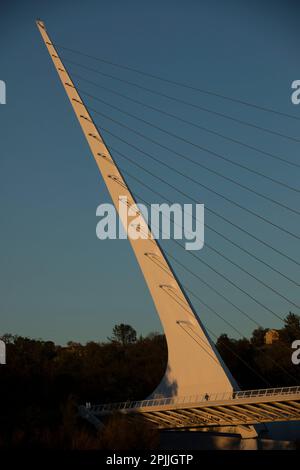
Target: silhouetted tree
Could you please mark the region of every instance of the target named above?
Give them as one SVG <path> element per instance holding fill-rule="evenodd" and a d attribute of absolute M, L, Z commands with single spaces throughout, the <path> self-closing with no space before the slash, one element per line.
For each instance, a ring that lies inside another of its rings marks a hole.
<path fill-rule="evenodd" d="M 254 346 L 259 347 L 263 346 L 264 344 L 265 333 L 269 330 L 261 327 L 259 327 L 253 331 L 251 339 L 251 342 Z"/>
<path fill-rule="evenodd" d="M 156 438 L 151 429 L 145 428 L 146 433 L 142 434 L 144 424 L 137 423 L 132 429 L 125 421 L 120 422 L 119 417 L 112 420 L 102 437 L 84 421 L 80 420 L 77 415 L 77 405 L 85 402 L 100 403 L 143 399 L 151 394 L 161 379 L 165 371 L 167 362 L 167 347 L 164 335 L 154 333 L 138 339 L 135 331 L 130 325 L 116 325 L 110 342 L 89 342 L 84 345 L 72 342 L 63 347 L 48 341 L 36 340 L 19 336 L 4 335 L 7 347 L 7 365 L 0 367 L 0 448 L 11 447 L 20 447 L 92 449 L 113 445 L 116 441 L 114 434 L 120 439 L 120 447 L 124 449 L 136 448 L 139 443 L 139 438 L 154 443 Z M 268 346 L 263 343 L 264 330 L 259 328 L 254 331 L 250 341 L 246 338 L 231 338 L 224 334 L 218 338 L 217 347 L 223 359 L 242 389 L 250 389 L 268 386 L 265 381 L 271 386 L 289 386 L 300 382 L 300 369 L 291 362 L 291 341 L 300 338 L 300 317 L 290 312 L 280 333 L 280 340 Z"/>
<path fill-rule="evenodd" d="M 286 341 L 290 343 L 291 343 L 296 339 L 300 339 L 300 316 L 291 312 L 290 311 L 284 321 L 284 327 L 281 331 L 281 338 Z"/>
<path fill-rule="evenodd" d="M 135 343 L 137 339 L 137 335 L 136 331 L 132 326 L 125 324 L 121 324 L 115 325 L 113 329 L 113 333 L 111 338 L 109 338 L 111 341 L 119 343 L 123 346 L 125 346 L 129 344 Z"/>
<path fill-rule="evenodd" d="M 159 431 L 142 418 L 137 417 L 130 421 L 123 415 L 116 413 L 110 417 L 103 430 L 99 433 L 100 449 L 119 451 L 155 449 L 159 446 Z"/>

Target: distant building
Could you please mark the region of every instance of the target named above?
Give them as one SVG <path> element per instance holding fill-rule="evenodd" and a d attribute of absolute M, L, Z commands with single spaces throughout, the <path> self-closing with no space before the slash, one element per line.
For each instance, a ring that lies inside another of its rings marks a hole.
<path fill-rule="evenodd" d="M 275 342 L 279 340 L 279 333 L 277 330 L 273 329 L 269 329 L 265 334 L 264 339 L 265 344 L 269 345 L 274 343 Z"/>

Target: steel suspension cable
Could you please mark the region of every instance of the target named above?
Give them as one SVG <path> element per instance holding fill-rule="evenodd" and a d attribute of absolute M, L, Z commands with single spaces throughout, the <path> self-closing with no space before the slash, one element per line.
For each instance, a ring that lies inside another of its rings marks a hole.
<path fill-rule="evenodd" d="M 232 328 L 242 337 L 245 335 L 240 331 L 213 308 L 206 303 L 201 299 L 190 289 L 185 286 L 181 283 L 180 283 L 182 287 L 197 299 L 218 317 L 222 319 L 226 324 Z M 171 256 L 175 261 L 177 263 L 186 269 L 194 275 L 203 282 L 201 278 L 195 273 L 188 268 L 175 257 L 169 253 L 164 249 L 164 253 L 168 256 Z M 269 359 L 288 376 L 294 381 L 297 382 L 295 378 L 285 369 L 280 366 L 277 362 L 273 360 L 271 356 L 269 356 Z M 255 320 L 246 313 L 242 311 L 237 307 L 248 319 L 249 319 L 257 326 L 263 328 L 262 325 Z M 143 202 L 148 205 L 150 203 L 136 193 L 131 193 L 136 197 L 143 201 Z M 207 328 L 208 332 L 217 338 L 218 338 L 216 334 Z M 180 243 L 173 239 L 171 240 L 177 243 L 180 247 L 184 249 L 184 248 Z M 132 177 L 132 175 L 126 171 L 126 172 L 119 167 L 122 171 L 124 173 L 128 174 L 128 176 Z M 239 355 L 230 349 L 232 353 L 236 355 L 240 359 L 241 359 Z M 244 362 L 248 367 L 249 363 Z M 227 300 L 221 293 L 220 295 Z M 209 286 L 208 282 L 205 284 Z M 203 342 L 202 338 L 198 337 L 202 340 Z M 289 351 L 290 349 L 287 347 Z"/>
<path fill-rule="evenodd" d="M 300 211 L 290 207 L 274 199 L 235 180 L 230 177 L 226 176 L 219 172 L 210 168 L 205 165 L 186 156 L 153 139 L 149 138 L 143 134 L 139 133 L 140 137 L 142 135 L 145 139 L 150 141 L 186 160 L 214 174 L 223 179 L 232 183 L 245 190 L 279 206 L 297 215 L 300 215 Z M 295 191 L 300 192 L 300 190 L 292 189 Z M 108 105 L 108 103 L 103 101 L 104 103 Z M 131 127 L 132 132 L 135 132 Z M 103 115 L 107 118 L 107 115 Z M 165 131 L 159 128 L 159 130 Z M 140 119 L 136 117 L 136 119 Z M 290 189 L 290 187 L 287 188 Z"/>
<path fill-rule="evenodd" d="M 229 96 L 209 90 L 197 87 L 184 83 L 173 80 L 167 79 L 158 75 L 153 74 L 145 72 L 135 68 L 120 64 L 97 57 L 72 48 L 57 44 L 53 44 L 55 46 L 86 57 L 123 69 L 134 72 L 147 77 L 153 78 L 157 80 L 171 84 L 202 93 L 240 104 L 256 109 L 297 120 L 300 120 L 300 117 L 274 109 L 267 107 Z"/>
<path fill-rule="evenodd" d="M 224 275 L 218 271 L 193 252 L 189 251 L 188 253 L 196 258 L 232 285 L 249 297 L 266 310 L 278 319 L 283 320 L 281 316 L 277 314 L 268 307 L 254 297 L 235 283 L 229 279 Z M 131 178 L 137 181 L 141 185 L 145 187 L 152 192 L 160 197 L 164 197 L 162 194 L 152 188 L 144 182 L 143 182 L 138 178 L 130 173 L 126 170 L 120 167 L 123 173 L 128 175 Z M 236 264 L 234 264 L 250 276 L 254 278 L 259 282 L 270 288 L 271 290 L 281 297 L 282 296 L 279 292 L 267 285 L 262 281 L 260 280 L 243 268 Z M 284 300 L 288 301 L 296 307 L 300 308 L 298 305 L 283 296 Z M 216 250 L 206 243 L 207 246 L 214 251 Z M 219 255 L 225 258 L 226 256 L 218 252 Z M 230 259 L 226 257 L 226 260 L 233 263 Z M 149 204 L 146 200 L 145 203 Z"/>
<path fill-rule="evenodd" d="M 281 294 L 263 281 L 258 278 L 245 269 L 241 266 L 230 259 L 225 255 L 217 250 L 211 245 L 206 242 L 206 246 L 213 251 L 230 263 L 237 267 L 260 283 L 274 292 L 285 300 L 293 305 L 298 308 L 300 308 L 300 306 Z M 180 190 L 160 177 L 158 177 L 153 173 L 144 168 L 142 165 L 138 164 L 133 160 L 126 156 L 118 150 L 111 146 L 110 145 L 110 149 L 114 152 L 118 154 L 123 158 L 130 162 L 155 178 L 172 188 L 176 191 L 183 195 L 187 197 L 194 202 L 197 203 L 195 199 L 189 196 L 184 192 Z M 294 284 L 298 287 L 300 287 L 300 284 L 285 275 L 279 271 L 275 270 L 280 275 Z M 165 200 L 171 204 L 170 200 L 160 193 L 156 193 L 165 199 Z M 193 214 L 190 214 L 194 220 L 199 221 Z M 206 224 L 210 229 L 214 231 L 208 224 Z M 269 265 L 266 266 L 270 267 Z M 227 240 L 230 241 L 230 239 Z"/>
<path fill-rule="evenodd" d="M 102 72 L 98 70 L 68 59 L 65 57 L 63 57 L 64 62 L 80 67 L 87 70 L 127 84 L 135 87 L 163 97 L 171 100 L 194 108 L 229 120 L 270 134 L 292 141 L 299 143 L 300 140 L 294 137 L 251 123 L 251 122 L 242 120 L 238 118 L 235 118 L 227 114 L 212 110 L 212 109 L 192 103 L 158 91 L 149 88 L 127 80 L 122 79 L 113 75 Z"/>
<path fill-rule="evenodd" d="M 269 224 L 281 231 L 298 240 L 300 240 L 300 236 L 290 231 L 267 219 L 263 216 L 244 206 L 224 195 L 206 185 L 183 173 L 176 170 L 177 172 L 197 185 L 203 187 L 208 191 L 212 193 L 225 200 L 231 204 L 245 211 L 268 224 Z M 161 147 L 166 149 L 173 153 L 178 155 L 178 153 L 167 147 L 159 142 L 152 139 L 124 124 L 91 107 L 89 109 L 107 119 L 117 124 L 121 127 L 125 128 L 138 135 L 144 138 L 145 140 L 150 141 Z"/>
<path fill-rule="evenodd" d="M 267 263 L 255 255 L 239 245 L 213 228 L 208 224 L 206 222 L 206 227 L 223 238 L 234 246 L 247 254 L 257 261 L 263 264 L 284 278 L 298 287 L 300 287 L 300 283 L 297 282 L 272 266 Z M 125 155 L 117 149 L 110 145 L 110 149 L 132 164 L 143 170 L 145 172 L 159 181 L 163 182 L 166 185 L 170 187 L 177 192 L 182 195 L 188 198 L 197 204 L 197 201 L 186 193 L 176 187 L 164 179 L 153 173 L 129 157 Z M 192 213 L 193 220 L 199 220 L 193 215 Z"/>
<path fill-rule="evenodd" d="M 243 359 L 242 359 L 240 355 L 234 351 L 233 350 L 228 344 L 223 344 L 223 347 L 228 350 L 239 359 L 239 361 L 243 363 L 247 368 L 259 378 L 263 381 L 263 383 L 269 387 L 271 387 L 271 384 L 260 374 L 256 371 Z M 196 340 L 194 336 L 184 329 L 180 321 L 178 324 L 185 333 L 189 336 L 204 350 L 200 343 Z M 208 328 L 206 328 L 210 335 L 214 337 L 217 341 L 218 337 L 213 331 Z M 192 330 L 194 334 L 198 338 L 203 342 L 205 342 L 204 341 L 197 333 Z"/>
<path fill-rule="evenodd" d="M 254 146 L 237 139 L 227 136 L 219 132 L 201 125 L 159 108 L 136 99 L 105 86 L 104 86 L 85 78 L 78 74 L 72 72 L 72 76 L 95 86 L 117 96 L 119 96 L 129 101 L 167 116 L 206 132 L 215 135 L 224 139 L 230 142 L 237 144 L 254 151 L 260 153 L 265 156 L 297 168 L 300 168 L 300 164 L 296 163 Z"/>
<path fill-rule="evenodd" d="M 247 235 L 251 238 L 285 258 L 289 261 L 300 267 L 300 262 L 299 262 L 285 253 L 271 245 L 271 244 L 258 237 L 252 233 L 236 224 L 222 215 L 216 211 L 206 206 L 206 210 L 230 225 L 236 229 Z M 109 130 L 101 125 L 101 129 L 107 133 L 121 142 L 136 150 L 140 153 L 144 155 L 149 158 L 172 171 L 184 177 L 189 178 L 182 173 L 178 170 L 164 162 L 158 159 L 151 154 L 131 143 L 113 133 Z M 222 237 L 224 238 L 224 236 L 218 232 L 217 233 Z M 238 246 L 243 250 L 243 247 Z M 93 111 L 90 107 L 89 109 Z"/>
<path fill-rule="evenodd" d="M 223 155 L 206 148 L 177 135 L 140 117 L 126 111 L 102 99 L 83 90 L 79 89 L 80 93 L 85 95 L 97 101 L 101 102 L 107 106 L 141 122 L 185 143 L 190 145 L 214 156 L 219 159 L 226 161 L 226 162 L 259 176 L 294 192 L 300 193 L 300 189 L 289 185 L 278 180 L 253 169 L 247 166 L 234 161 Z M 192 161 L 199 166 L 199 162 Z"/>

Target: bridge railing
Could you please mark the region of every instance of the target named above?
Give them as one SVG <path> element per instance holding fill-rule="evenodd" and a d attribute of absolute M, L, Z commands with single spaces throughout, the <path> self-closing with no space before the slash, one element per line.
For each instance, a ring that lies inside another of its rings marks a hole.
<path fill-rule="evenodd" d="M 296 386 L 292 387 L 285 387 L 242 391 L 238 391 L 210 394 L 193 395 L 181 397 L 156 398 L 139 401 L 129 401 L 116 403 L 104 404 L 89 406 L 89 408 L 92 412 L 97 413 L 108 411 L 132 409 L 137 409 L 147 407 L 173 405 L 182 405 L 192 403 L 204 403 L 231 400 L 241 399 L 245 398 L 262 397 L 282 395 L 300 394 L 300 386 Z"/>

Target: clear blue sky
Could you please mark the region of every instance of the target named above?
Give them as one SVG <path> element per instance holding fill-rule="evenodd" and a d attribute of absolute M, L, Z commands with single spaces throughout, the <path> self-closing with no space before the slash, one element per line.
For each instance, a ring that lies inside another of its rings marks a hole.
<path fill-rule="evenodd" d="M 54 42 L 151 73 L 277 109 L 300 117 L 300 107 L 290 104 L 291 82 L 300 78 L 299 55 L 299 3 L 295 1 L 189 0 L 146 0 L 24 1 L 9 0 L 1 3 L 0 28 L 1 41 L 0 78 L 7 83 L 7 104 L 0 107 L 0 192 L 1 196 L 0 331 L 54 340 L 63 344 L 69 340 L 85 341 L 106 339 L 115 323 L 130 323 L 142 334 L 161 328 L 143 279 L 127 241 L 99 241 L 96 237 L 96 206 L 110 199 L 35 25 L 36 18 L 43 18 Z M 299 187 L 299 171 L 239 146 L 135 105 L 78 80 L 79 87 L 185 137 L 288 184 Z M 137 90 L 71 65 L 69 70 L 122 92 L 293 161 L 299 161 L 299 145 Z M 152 153 L 157 157 L 292 231 L 299 233 L 299 218 L 214 176 L 194 165 L 185 163 L 174 155 L 146 142 L 105 119 L 94 116 L 98 124 Z M 104 132 L 108 144 L 119 149 L 205 204 L 299 260 L 299 243 L 195 185 L 139 155 Z M 65 52 L 62 56 L 193 102 L 299 138 L 299 122 L 255 110 L 166 84 Z M 187 144 L 180 142 L 87 98 L 87 104 L 195 159 L 294 208 L 299 208 L 299 195 L 228 164 Z M 215 287 L 265 326 L 279 327 L 281 323 L 215 274 L 168 242 L 164 246 Z M 199 255 L 280 315 L 296 309 L 205 248 Z M 297 288 L 249 258 L 207 230 L 205 235 L 208 242 L 296 302 L 300 300 Z M 208 223 L 288 275 L 299 280 L 299 268 L 206 213 Z M 254 326 L 219 297 L 183 271 L 175 268 L 181 280 L 247 335 Z M 202 305 L 191 298 L 205 324 L 216 333 L 234 333 Z M 116 161 L 153 187 L 154 180 L 116 156 Z M 175 202 L 189 202 L 166 187 L 154 183 L 157 189 Z M 157 196 L 146 190 L 143 196 L 151 202 L 161 202 Z M 141 193 L 139 185 L 128 179 L 133 189 Z"/>

